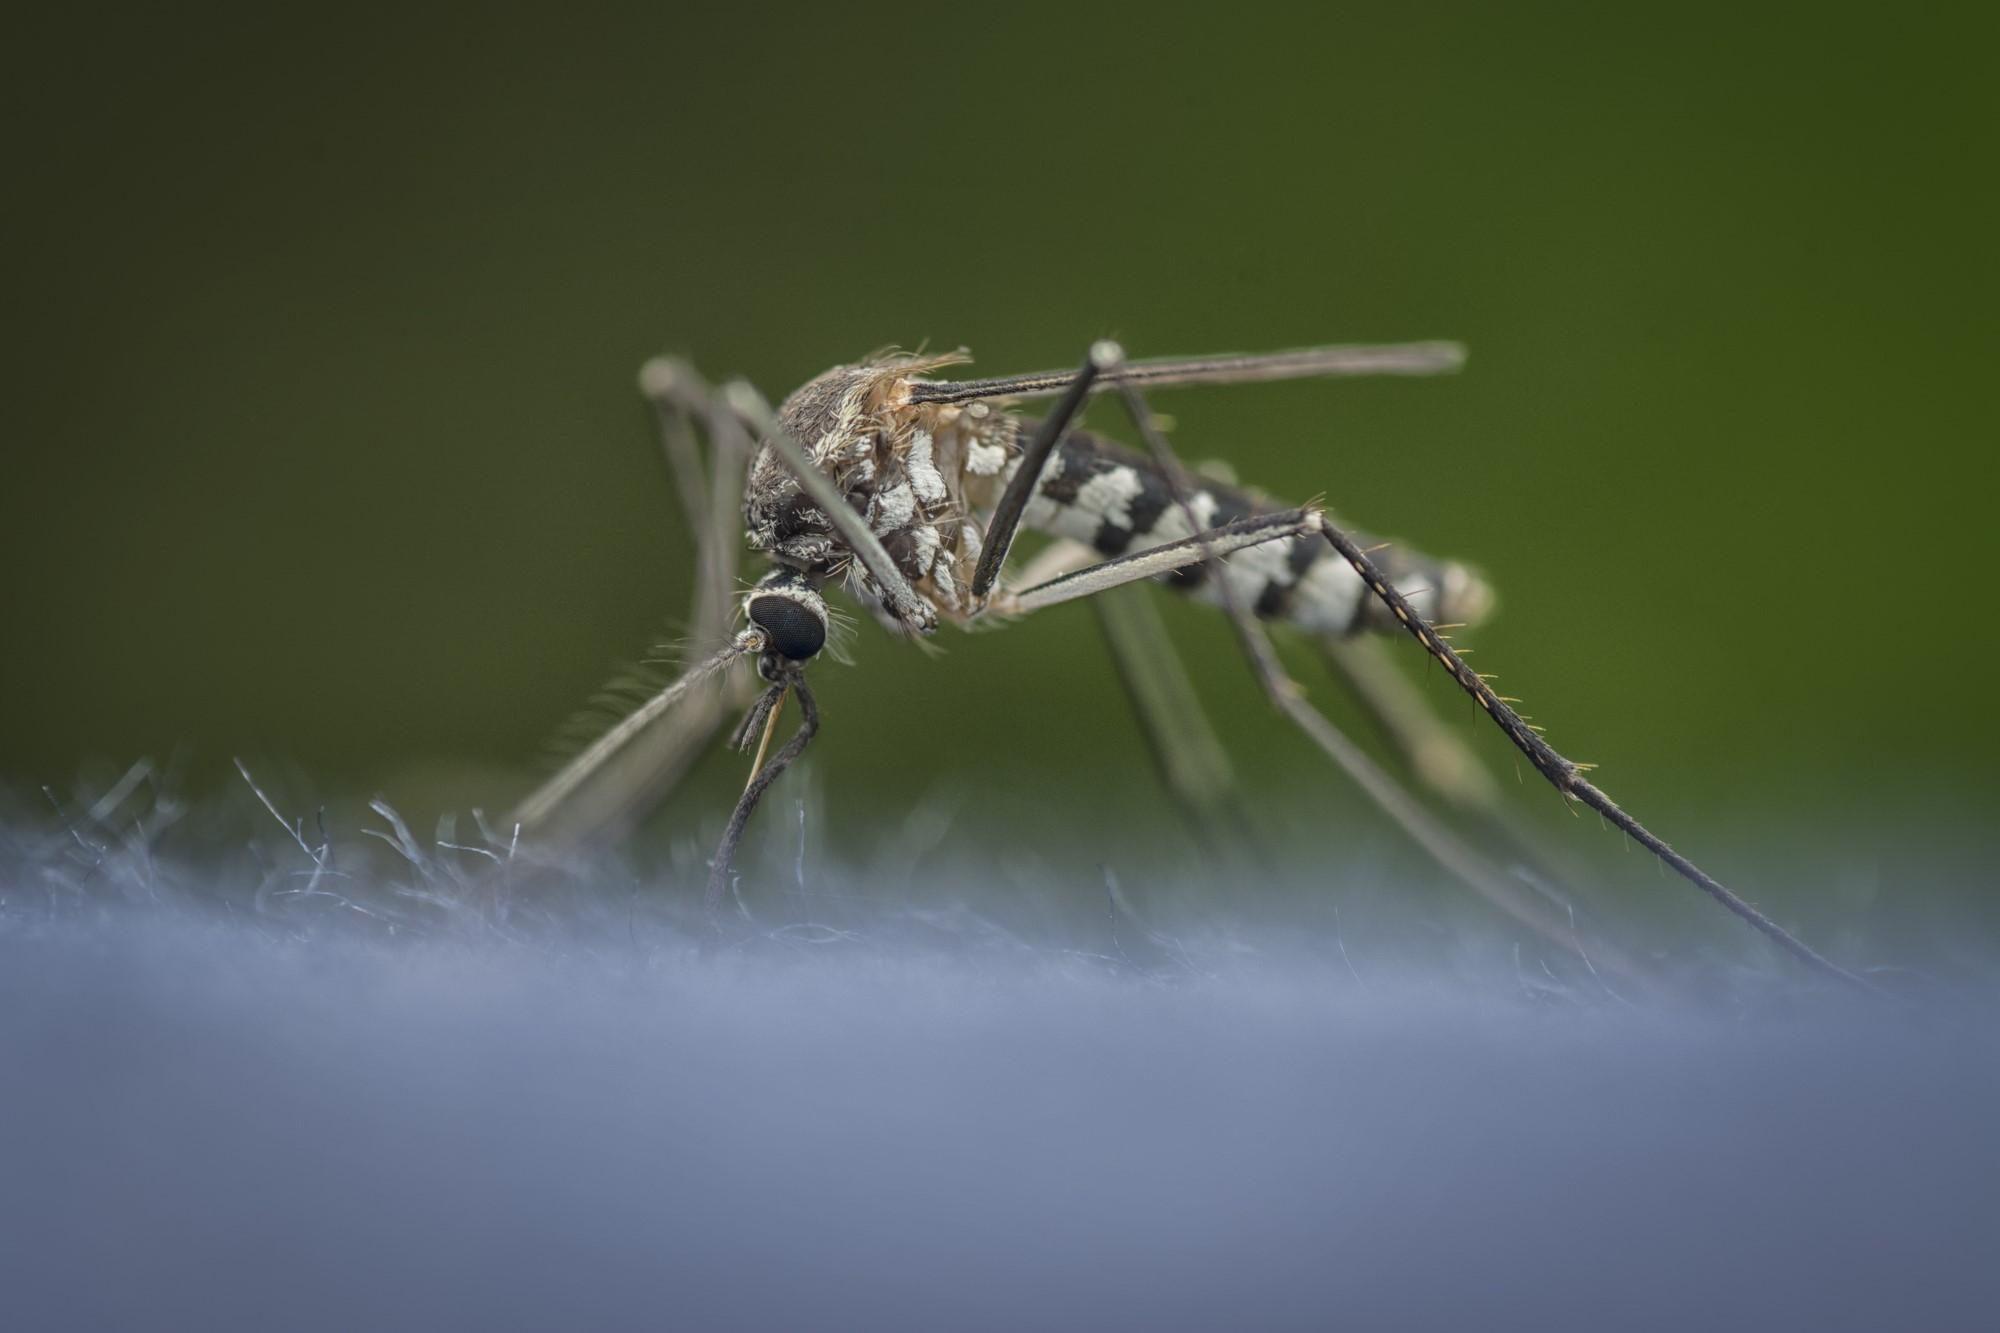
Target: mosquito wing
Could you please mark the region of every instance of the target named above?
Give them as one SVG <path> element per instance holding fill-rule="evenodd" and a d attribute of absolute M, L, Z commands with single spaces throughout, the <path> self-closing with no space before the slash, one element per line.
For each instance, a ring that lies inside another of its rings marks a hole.
<path fill-rule="evenodd" d="M 1466 360 L 1464 346 L 1449 341 L 1400 344 L 1331 346 L 1265 354 L 1132 361 L 1102 377 L 1103 383 L 1131 383 L 1146 387 L 1178 387 L 1366 375 L 1429 375 L 1456 372 Z M 991 398 L 1028 398 L 1053 396 L 1066 390 L 1078 376 L 1076 368 L 985 380 L 918 382 L 911 387 L 913 404 L 951 404 Z"/>

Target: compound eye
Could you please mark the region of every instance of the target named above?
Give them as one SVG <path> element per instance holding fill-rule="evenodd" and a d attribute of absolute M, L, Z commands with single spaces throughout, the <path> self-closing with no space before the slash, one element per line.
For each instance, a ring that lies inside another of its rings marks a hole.
<path fill-rule="evenodd" d="M 826 622 L 805 605 L 794 598 L 777 595 L 766 595 L 751 598 L 747 610 L 750 622 L 766 634 L 768 651 L 795 661 L 804 661 L 816 655 L 824 645 L 827 634 Z"/>

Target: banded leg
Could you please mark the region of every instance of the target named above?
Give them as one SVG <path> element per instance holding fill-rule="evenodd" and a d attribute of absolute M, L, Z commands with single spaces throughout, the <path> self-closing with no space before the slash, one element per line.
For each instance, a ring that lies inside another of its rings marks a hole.
<path fill-rule="evenodd" d="M 1477 673 L 1468 668 L 1459 654 L 1381 573 L 1363 549 L 1335 525 L 1322 519 L 1322 533 L 1396 618 L 1494 722 L 1523 756 L 1567 799 L 1574 799 L 1594 810 L 1669 867 L 1796 958 L 1819 971 L 1872 993 L 1883 993 L 1873 982 L 1831 961 L 1788 932 L 1659 838 L 1582 775 L 1588 767 L 1565 758 Z"/>
<path fill-rule="evenodd" d="M 1576 857 L 1552 845 L 1529 826 L 1465 736 L 1444 718 L 1421 689 L 1393 662 L 1390 645 L 1376 635 L 1320 635 L 1317 642 L 1323 660 L 1361 706 L 1379 734 L 1401 758 L 1405 770 L 1455 812 L 1479 825 L 1538 881 L 1571 898 L 1579 896 L 1592 878 Z"/>
<path fill-rule="evenodd" d="M 1315 532 L 1230 562 L 1226 575 L 1236 598 L 1253 606 L 1259 621 L 1288 624 L 1318 639 L 1327 658 L 1408 766 L 1405 779 L 1429 788 L 1492 835 L 1514 876 L 1529 885 L 1564 888 L 1589 883 L 1558 852 L 1539 845 L 1511 810 L 1486 767 L 1387 658 L 1373 631 L 1400 629 L 1394 617 L 1322 536 Z M 1121 553 L 1135 540 L 1157 543 L 1263 512 L 1261 500 L 1211 476 L 1174 477 L 1158 457 L 1070 427 L 1038 469 L 1037 495 L 1022 521 L 1057 536 L 1058 544 L 1030 563 L 1040 569 L 1049 553 L 1063 548 L 1084 553 L 1037 578 L 1023 572 L 1010 579 L 1017 589 Z M 1491 592 L 1475 571 L 1457 563 L 1424 556 L 1398 544 L 1374 558 L 1408 596 L 1434 618 L 1478 622 L 1491 604 Z M 1098 386 L 1117 385 L 1142 365 L 1172 384 L 1252 366 L 1265 378 L 1333 367 L 1353 374 L 1415 360 L 1405 348 L 1360 348 L 1193 362 L 1127 364 L 1098 376 Z M 1190 566 L 1163 579 L 1183 595 L 1227 607 L 1224 585 L 1203 566 Z M 986 386 L 1050 386 L 1061 377 L 1044 375 L 985 382 Z M 1030 422 L 1029 433 L 1046 436 L 1041 422 Z M 1009 476 L 1017 484 L 1024 474 L 1018 461 Z M 1160 727 L 1149 720 L 1146 734 L 1154 738 Z"/>
<path fill-rule="evenodd" d="M 1588 950 L 1572 910 L 1559 911 L 1541 895 L 1507 875 L 1435 817 L 1400 784 L 1304 698 L 1303 690 L 1286 674 L 1265 632 L 1218 568 L 1212 575 L 1252 666 L 1271 703 L 1338 765 L 1407 835 L 1449 871 L 1500 910 L 1565 950 L 1576 952 L 1589 965 L 1599 964 L 1628 982 L 1656 991 L 1659 981 L 1634 960 L 1601 938 L 1590 940 Z M 1160 468 L 1191 527 L 1200 526 L 1180 480 L 1182 471 L 1134 381 L 1114 379 L 1124 405 Z M 1208 546 L 1209 533 L 1201 532 L 1191 540 Z M 1210 549 L 1211 558 L 1223 554 L 1222 549 Z M 1323 516 L 1316 521 L 1322 531 L 1327 525 Z"/>

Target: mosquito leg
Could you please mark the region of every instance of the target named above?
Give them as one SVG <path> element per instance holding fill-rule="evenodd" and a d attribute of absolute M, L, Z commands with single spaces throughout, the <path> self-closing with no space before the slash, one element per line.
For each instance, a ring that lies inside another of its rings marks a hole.
<path fill-rule="evenodd" d="M 1213 575 L 1253 668 L 1272 704 L 1305 734 L 1419 845 L 1446 869 L 1503 912 L 1565 950 L 1594 959 L 1630 983 L 1658 990 L 1658 981 L 1638 963 L 1603 939 L 1590 939 L 1588 952 L 1568 910 L 1560 911 L 1544 897 L 1502 871 L 1437 818 L 1347 736 L 1307 702 L 1302 689 L 1287 675 L 1266 634 L 1219 568 Z M 1174 492 L 1174 498 L 1192 527 L 1200 527 L 1180 480 L 1181 469 L 1135 383 L 1128 380 L 1117 384 L 1126 408 Z M 1206 543 L 1211 534 L 1199 532 L 1194 541 Z M 1210 558 L 1224 553 L 1211 544 Z"/>
<path fill-rule="evenodd" d="M 597 838 L 642 820 L 686 777 L 728 717 L 744 704 L 753 677 L 747 662 L 734 662 L 717 689 L 701 692 L 656 724 L 635 736 L 592 783 L 565 825 Z M 705 520 L 696 526 L 696 566 L 694 599 L 688 620 L 688 642 L 697 646 L 728 640 L 736 611 L 736 589 L 744 470 L 750 459 L 750 439 L 732 412 L 713 410 L 708 413 L 708 489 Z"/>
<path fill-rule="evenodd" d="M 1079 571 L 1104 561 L 1105 557 L 1093 547 L 1072 539 L 1056 538 L 1013 572 L 1008 582 L 1015 588 L 1033 587 Z"/>
<path fill-rule="evenodd" d="M 692 668 L 606 732 L 528 798 L 512 814 L 511 821 L 540 834 L 584 784 L 594 781 L 614 763 L 631 764 L 633 741 L 643 735 L 675 735 L 674 726 L 697 714 L 694 710 L 676 710 L 674 706 L 728 669 L 739 657 L 762 649 L 762 634 L 752 629 L 739 635 L 724 648 Z M 570 809 L 568 826 L 573 832 L 578 811 Z M 653 730 L 664 718 L 670 721 L 665 733 Z M 599 818 L 598 827 L 602 827 L 602 808 L 592 809 Z"/>
<path fill-rule="evenodd" d="M 1307 535 L 1317 530 L 1318 512 L 1308 507 L 1252 516 L 1198 532 L 1194 535 L 1101 562 L 1041 584 L 995 597 L 990 607 L 997 614 L 1018 614 L 1039 610 L 1144 579 L 1149 579 L 1251 546 Z"/>
<path fill-rule="evenodd" d="M 731 633 L 736 624 L 738 579 L 743 547 L 741 518 L 745 477 L 755 446 L 735 414 L 718 410 L 710 412 L 710 488 L 697 573 L 699 593 L 691 618 L 691 632 L 695 643 L 711 642 Z M 755 678 L 747 663 L 732 670 L 714 726 L 719 725 L 723 714 L 747 701 Z M 672 784 L 668 782 L 653 799 L 658 800 Z"/>
<path fill-rule="evenodd" d="M 973 598 L 982 600 L 995 585 L 1028 504 L 1040 482 L 1041 472 L 1062 434 L 1075 419 L 1100 372 L 1122 361 L 1122 350 L 1111 342 L 1094 343 L 1081 368 L 1070 379 L 1061 399 L 1017 461 L 1016 468 L 985 530 L 983 548 L 970 585 Z"/>
<path fill-rule="evenodd" d="M 781 748 L 754 774 L 731 815 L 711 867 L 705 894 L 705 953 L 719 939 L 721 909 L 745 827 L 766 790 L 798 759 L 819 730 L 820 717 L 814 697 L 801 670 L 794 670 L 770 686 L 759 699 L 759 724 L 774 709 L 787 688 L 796 693 L 801 711 L 801 724 Z"/>
<path fill-rule="evenodd" d="M 1222 589 L 1259 679 L 1275 707 L 1296 724 L 1420 845 L 1492 903 L 1566 949 L 1612 959 L 1612 967 L 1635 984 L 1647 985 L 1637 964 L 1620 957 L 1608 941 L 1581 934 L 1572 924 L 1567 903 L 1553 903 L 1527 884 L 1503 872 L 1444 825 L 1349 739 L 1307 703 L 1278 661 L 1263 630 L 1236 597 L 1226 577 L 1218 577 L 1215 584 Z M 1203 531 L 1194 536 L 1103 562 L 996 599 L 992 608 L 999 613 L 1024 613 L 1099 593 L 1253 545 L 1317 531 L 1316 510 L 1294 510 L 1256 516 Z M 1050 549 L 1063 559 L 1069 551 Z"/>
<path fill-rule="evenodd" d="M 727 410 L 690 364 L 674 358 L 660 357 L 647 362 L 639 374 L 640 388 L 653 407 L 658 437 L 683 505 L 697 557 L 697 593 L 691 613 L 690 630 L 697 642 L 712 640 L 726 631 L 731 619 L 741 531 L 737 514 L 752 446 L 735 414 Z M 703 465 L 694 427 L 699 419 L 709 439 L 708 466 Z"/>
<path fill-rule="evenodd" d="M 741 665 L 731 665 L 721 688 L 692 691 L 670 709 L 645 706 L 613 728 L 522 804 L 513 818 L 540 840 L 576 843 L 605 837 L 645 816 L 678 784 L 743 697 L 748 674 Z M 695 584 L 688 625 L 688 640 L 699 649 L 728 640 L 733 614 L 740 527 L 736 517 L 751 445 L 739 420 L 719 404 L 713 391 L 687 363 L 659 357 L 642 368 L 639 385 L 653 406 L 662 448 L 688 520 L 696 556 Z M 702 463 L 696 423 L 705 428 L 709 444 L 707 465 Z"/>
<path fill-rule="evenodd" d="M 1317 641 L 1323 658 L 1359 701 L 1380 734 L 1394 747 L 1416 778 L 1458 810 L 1478 812 L 1494 807 L 1501 799 L 1499 786 L 1461 737 L 1425 706 L 1423 696 L 1397 672 L 1378 637 L 1359 633 L 1348 635 L 1324 635 Z"/>
<path fill-rule="evenodd" d="M 1248 835 L 1247 807 L 1224 745 L 1210 723 L 1148 590 L 1136 585 L 1109 590 L 1089 600 L 1123 686 L 1137 716 L 1162 781 L 1190 821 L 1206 851 L 1236 861 L 1256 844 Z"/>
<path fill-rule="evenodd" d="M 653 408 L 656 432 L 675 484 L 697 551 L 702 545 L 709 517 L 705 506 L 708 490 L 694 430 L 694 417 L 705 410 L 706 393 L 695 387 L 701 384 L 692 366 L 676 358 L 658 357 L 645 363 L 639 374 L 639 387 Z"/>
<path fill-rule="evenodd" d="M 1450 674 L 1455 682 L 1481 707 L 1529 762 L 1562 794 L 1593 809 L 1681 875 L 1795 957 L 1826 974 L 1879 994 L 1881 988 L 1818 953 L 1703 871 L 1628 814 L 1582 775 L 1586 768 L 1561 755 L 1503 699 L 1458 654 L 1379 571 L 1362 548 L 1338 527 L 1321 517 L 1321 531 L 1399 621 Z"/>
<path fill-rule="evenodd" d="M 1227 754 L 1205 713 L 1147 589 L 1136 584 L 1109 590 L 1089 599 L 1121 682 L 1145 736 L 1162 782 L 1188 817 L 1205 849 L 1232 864 L 1249 860 L 1257 844 L 1247 833 L 1247 812 Z M 1104 557 L 1092 547 L 1070 539 L 1056 539 L 1014 572 L 1013 581 L 1029 588 L 1102 562 Z"/>
<path fill-rule="evenodd" d="M 1547 845 L 1518 815 L 1489 769 L 1459 730 L 1447 723 L 1423 692 L 1395 665 L 1388 644 L 1375 634 L 1323 635 L 1317 641 L 1323 658 L 1361 706 L 1384 739 L 1398 752 L 1409 772 L 1455 810 L 1482 824 L 1544 883 L 1573 894 L 1591 878 L 1587 870 L 1564 850 Z"/>

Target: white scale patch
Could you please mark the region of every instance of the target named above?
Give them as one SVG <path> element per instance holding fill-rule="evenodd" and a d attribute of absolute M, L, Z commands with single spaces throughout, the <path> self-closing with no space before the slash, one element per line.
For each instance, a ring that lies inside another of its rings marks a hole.
<path fill-rule="evenodd" d="M 1118 466 L 1089 479 L 1080 486 L 1073 502 L 1060 505 L 1046 498 L 1038 487 L 1024 517 L 1025 524 L 1038 530 L 1088 543 L 1094 541 L 1100 527 L 1107 522 L 1129 529 L 1131 523 L 1130 504 L 1143 490 L 1143 482 L 1131 467 Z M 1063 467 L 1060 455 L 1052 455 L 1041 476 L 1044 485 L 1052 476 L 1059 476 Z"/>
<path fill-rule="evenodd" d="M 917 497 L 927 504 L 941 504 L 948 496 L 945 483 L 934 461 L 932 436 L 927 432 L 919 430 L 913 433 L 904 462 L 905 471 Z"/>
<path fill-rule="evenodd" d="M 940 547 L 940 541 L 934 526 L 926 523 L 918 525 L 912 529 L 915 547 L 915 565 L 919 574 L 930 571 L 936 562 Z"/>
<path fill-rule="evenodd" d="M 949 607 L 957 607 L 960 603 L 957 587 L 951 571 L 951 561 L 938 558 L 931 568 L 931 575 L 939 600 Z"/>
<path fill-rule="evenodd" d="M 1196 530 L 1189 527 L 1186 517 L 1179 505 L 1170 503 L 1163 511 L 1149 532 L 1138 535 L 1134 543 L 1134 549 L 1162 544 L 1193 535 Z M 1205 490 L 1189 497 L 1189 508 L 1194 514 L 1202 530 L 1213 526 L 1217 507 L 1214 497 Z"/>
<path fill-rule="evenodd" d="M 904 483 L 878 496 L 876 516 L 873 523 L 873 529 L 878 535 L 895 531 L 909 524 L 915 512 L 916 497 L 910 484 Z"/>
<path fill-rule="evenodd" d="M 1352 624 L 1365 587 L 1359 575 L 1329 548 L 1309 569 L 1297 587 L 1288 620 L 1302 628 L 1316 632 L 1345 633 Z"/>
<path fill-rule="evenodd" d="M 1040 487 L 1062 472 L 1062 463 L 1060 453 L 1052 453 L 1045 463 L 1023 513 L 1021 525 L 1029 529 L 1054 535 L 1068 535 L 1057 530 L 1057 520 L 1065 511 L 1042 494 Z M 1018 472 L 1022 459 L 1017 455 L 1005 465 L 1005 478 L 1009 484 Z"/>
<path fill-rule="evenodd" d="M 1008 454 L 1004 447 L 971 441 L 966 448 L 964 468 L 968 474 L 980 476 L 996 475 L 1006 463 Z"/>
<path fill-rule="evenodd" d="M 1241 549 L 1224 558 L 1224 573 L 1237 598 L 1247 606 L 1255 603 L 1270 582 L 1288 586 L 1292 580 L 1289 563 L 1289 540 L 1269 542 Z"/>
<path fill-rule="evenodd" d="M 1101 520 L 1127 529 L 1131 527 L 1130 503 L 1144 491 L 1143 481 L 1135 470 L 1125 466 L 1118 466 L 1089 479 L 1079 488 L 1073 507 L 1096 516 Z"/>

